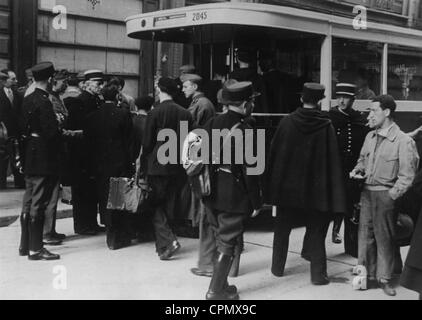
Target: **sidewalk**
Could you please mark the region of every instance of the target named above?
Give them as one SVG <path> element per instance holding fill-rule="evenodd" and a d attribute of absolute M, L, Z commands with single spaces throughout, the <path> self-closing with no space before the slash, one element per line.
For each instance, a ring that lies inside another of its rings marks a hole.
<path fill-rule="evenodd" d="M 66 233 L 68 237 L 62 246 L 49 248 L 53 252 L 61 255 L 61 260 L 52 262 L 30 261 L 25 257 L 18 257 L 18 245 L 20 234 L 19 221 L 0 229 L 0 242 L 2 246 L 0 253 L 0 299 L 101 299 L 118 299 L 203 300 L 209 284 L 209 278 L 197 277 L 190 273 L 190 268 L 196 266 L 197 254 L 197 240 L 181 238 L 182 250 L 172 261 L 160 261 L 156 255 L 154 243 L 135 244 L 131 247 L 112 252 L 106 248 L 104 234 L 93 237 L 84 237 L 73 235 L 73 219 L 63 219 L 57 222 L 57 231 Z M 353 291 L 350 282 L 353 277 L 350 272 L 357 260 L 341 254 L 343 245 L 333 245 L 327 237 L 328 271 L 331 281 L 331 285 L 320 287 L 312 286 L 310 282 L 309 263 L 300 257 L 304 228 L 293 230 L 291 237 L 288 260 L 284 278 L 275 278 L 270 271 L 272 248 L 272 231 L 250 230 L 245 235 L 245 251 L 241 258 L 240 277 L 228 281 L 237 286 L 242 300 L 406 300 L 414 300 L 418 298 L 416 294 L 403 288 L 398 288 L 398 295 L 393 298 L 386 296 L 381 290 Z M 58 282 L 67 286 L 64 290 L 55 286 Z M 62 277 L 57 281 L 59 271 Z M 403 257 L 408 251 L 403 249 Z"/>
<path fill-rule="evenodd" d="M 21 212 L 23 195 L 24 195 L 24 190 L 14 189 L 10 187 L 10 188 L 4 191 L 0 191 L 0 228 L 8 226 L 15 222 L 18 219 Z M 72 207 L 68 205 L 64 204 L 59 201 L 58 206 L 58 210 L 57 215 L 58 219 L 67 218 L 72 216 Z"/>

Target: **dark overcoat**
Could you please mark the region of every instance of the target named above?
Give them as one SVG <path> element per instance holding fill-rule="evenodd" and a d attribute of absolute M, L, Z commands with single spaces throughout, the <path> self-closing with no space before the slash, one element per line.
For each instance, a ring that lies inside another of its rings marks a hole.
<path fill-rule="evenodd" d="M 25 165 L 24 167 L 25 175 L 42 176 L 54 175 L 59 176 L 60 166 L 60 147 L 61 135 L 58 122 L 51 102 L 49 98 L 49 93 L 38 88 L 35 91 L 24 99 L 22 110 L 23 116 L 23 123 L 26 133 L 27 139 L 25 149 Z M 32 137 L 36 135 L 39 137 Z"/>
<path fill-rule="evenodd" d="M 267 201 L 271 204 L 284 208 L 299 209 L 309 209 L 305 211 L 316 211 L 325 212 L 331 216 L 332 213 L 341 213 L 346 211 L 344 183 L 335 132 L 327 113 L 314 109 L 300 108 L 281 121 L 272 142 L 266 174 L 267 185 Z M 283 210 L 283 212 L 293 212 L 296 210 Z"/>
<path fill-rule="evenodd" d="M 180 147 L 183 143 L 185 137 L 180 137 L 180 132 L 181 122 L 183 121 L 187 122 L 188 130 L 192 129 L 193 123 L 192 116 L 189 111 L 177 104 L 172 100 L 167 100 L 158 105 L 149 113 L 146 124 L 145 135 L 143 143 L 143 155 L 141 156 L 147 158 L 147 174 L 154 176 L 162 176 L 185 175 L 185 172 L 181 164 L 180 157 Z M 172 129 L 176 134 L 179 142 L 177 164 L 168 164 L 164 165 L 159 163 L 157 155 L 159 149 L 165 142 L 158 142 L 158 135 L 161 129 Z"/>
<path fill-rule="evenodd" d="M 132 122 L 129 111 L 117 107 L 115 103 L 111 102 L 106 102 L 97 110 L 89 114 L 86 119 L 84 129 L 84 135 L 86 139 L 89 150 L 89 157 L 92 162 L 93 173 L 98 176 L 107 177 L 119 177 L 130 176 L 131 170 L 131 154 L 130 143 L 132 136 Z"/>
<path fill-rule="evenodd" d="M 232 154 L 231 156 L 232 164 L 229 165 L 225 164 L 223 166 L 215 165 L 211 165 L 212 179 L 212 189 L 211 196 L 206 199 L 207 203 L 212 209 L 223 212 L 249 215 L 255 209 L 261 208 L 262 204 L 261 190 L 259 180 L 259 176 L 247 175 L 247 164 L 244 157 L 243 164 L 235 164 L 234 142 L 232 142 Z M 226 113 L 218 116 L 211 120 L 205 127 L 211 138 L 210 146 L 213 146 L 212 137 L 212 130 L 231 130 L 237 123 L 241 123 L 239 129 L 243 132 L 247 129 L 252 129 L 252 127 L 244 121 L 244 117 L 240 114 L 230 110 Z M 221 170 L 217 170 L 221 167 L 228 167 L 232 173 Z M 223 155 L 220 153 L 220 159 L 223 159 Z M 209 150 L 211 156 L 213 150 Z M 243 145 L 246 145 L 244 141 Z"/>

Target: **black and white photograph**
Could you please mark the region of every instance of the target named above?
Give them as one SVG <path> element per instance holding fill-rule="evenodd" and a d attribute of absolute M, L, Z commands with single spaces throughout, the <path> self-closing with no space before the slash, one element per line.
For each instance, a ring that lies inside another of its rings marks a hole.
<path fill-rule="evenodd" d="M 156 311 L 160 319 L 222 318 L 228 316 L 259 317 L 264 311 L 260 301 L 403 301 L 422 300 L 422 0 L 0 0 L 0 300 L 39 300 L 82 301 L 101 300 L 159 301 Z"/>

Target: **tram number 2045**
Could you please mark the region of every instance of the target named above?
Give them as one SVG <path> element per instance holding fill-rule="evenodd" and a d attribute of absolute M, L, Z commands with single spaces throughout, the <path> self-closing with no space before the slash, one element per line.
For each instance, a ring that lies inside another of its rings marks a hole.
<path fill-rule="evenodd" d="M 208 16 L 208 15 L 206 11 L 202 12 L 197 12 L 193 13 L 192 21 L 195 22 L 207 20 Z"/>

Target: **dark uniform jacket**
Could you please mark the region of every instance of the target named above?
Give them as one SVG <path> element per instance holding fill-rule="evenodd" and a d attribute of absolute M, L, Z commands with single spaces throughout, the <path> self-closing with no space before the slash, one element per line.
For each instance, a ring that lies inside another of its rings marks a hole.
<path fill-rule="evenodd" d="M 23 114 L 23 124 L 26 132 L 27 140 L 25 150 L 25 165 L 24 167 L 25 175 L 34 176 L 38 176 L 59 175 L 60 161 L 59 153 L 60 149 L 60 139 L 61 135 L 57 119 L 53 109 L 53 106 L 49 98 L 49 93 L 38 88 L 31 94 L 24 98 L 22 110 Z"/>
<path fill-rule="evenodd" d="M 192 102 L 188 110 L 192 115 L 194 124 L 194 128 L 198 128 L 204 126 L 209 120 L 215 116 L 215 110 L 214 106 L 210 100 L 202 93 L 200 93 L 193 97 Z"/>
<path fill-rule="evenodd" d="M 215 210 L 228 213 L 233 213 L 250 214 L 255 209 L 261 208 L 262 202 L 261 191 L 259 181 L 259 176 L 246 175 L 247 164 L 244 157 L 244 164 L 234 164 L 235 160 L 235 144 L 233 141 L 232 146 L 231 164 L 211 165 L 212 177 L 212 189 L 211 196 L 206 200 L 209 206 Z M 252 127 L 246 123 L 244 117 L 240 114 L 230 110 L 226 113 L 218 116 L 208 122 L 204 128 L 209 132 L 210 138 L 210 146 L 213 146 L 212 137 L 212 129 L 224 130 L 222 129 L 231 130 L 237 123 L 241 123 L 239 129 L 243 131 L 246 129 L 252 129 Z M 223 160 L 223 155 L 221 152 L 219 158 Z M 212 150 L 210 150 L 210 155 L 212 154 Z"/>
<path fill-rule="evenodd" d="M 281 121 L 272 142 L 266 174 L 268 183 L 268 202 L 279 207 L 295 209 L 310 209 L 314 211 L 326 212 L 327 214 L 338 213 L 344 213 L 346 209 L 343 176 L 335 132 L 327 113 L 314 109 L 300 108 Z M 292 210 L 282 210 L 287 213 Z"/>
<path fill-rule="evenodd" d="M 106 102 L 97 110 L 89 114 L 86 119 L 84 129 L 84 133 L 89 151 L 88 155 L 92 165 L 93 174 L 101 176 L 114 177 L 122 177 L 131 175 L 131 159 L 130 144 L 132 132 L 132 122 L 129 111 L 117 107 L 115 103 L 111 102 Z"/>
<path fill-rule="evenodd" d="M 13 91 L 14 98 L 13 101 L 13 105 L 4 91 L 4 87 L 0 85 L 0 122 L 3 122 L 6 128 L 8 133 L 8 137 L 17 137 L 19 132 L 18 121 L 19 116 L 20 112 L 20 97 Z"/>
<path fill-rule="evenodd" d="M 369 133 L 369 129 L 366 125 L 366 119 L 361 113 L 352 109 L 347 112 L 347 114 L 341 112 L 337 107 L 329 110 L 329 115 L 335 130 L 344 171 L 347 176 L 355 167 L 367 134 Z"/>
<path fill-rule="evenodd" d="M 84 110 L 87 115 L 97 110 L 102 103 L 98 96 L 92 94 L 86 91 L 83 91 L 79 97 L 83 104 Z"/>
<path fill-rule="evenodd" d="M 180 155 L 180 145 L 182 145 L 185 137 L 180 137 L 180 130 L 181 122 L 183 121 L 187 122 L 188 130 L 191 130 L 193 123 L 192 116 L 189 111 L 177 104 L 172 100 L 167 100 L 156 106 L 149 114 L 147 119 L 143 149 L 143 155 L 141 156 L 147 158 L 147 174 L 154 176 L 168 176 L 181 174 L 184 175 L 184 170 L 181 164 Z M 157 142 L 158 133 L 163 129 L 172 129 L 176 134 L 179 142 L 177 147 L 178 155 L 178 164 L 168 164 L 164 165 L 160 164 L 157 158 L 157 153 L 160 148 L 165 142 Z"/>
<path fill-rule="evenodd" d="M 261 75 L 259 75 L 256 71 L 251 68 L 240 68 L 235 70 L 230 74 L 229 78 L 239 81 L 247 81 L 252 82 L 255 91 L 262 94 L 256 98 L 254 112 L 259 113 L 266 113 L 269 111 L 268 106 L 268 100 L 267 93 L 264 81 Z"/>

